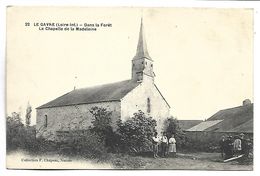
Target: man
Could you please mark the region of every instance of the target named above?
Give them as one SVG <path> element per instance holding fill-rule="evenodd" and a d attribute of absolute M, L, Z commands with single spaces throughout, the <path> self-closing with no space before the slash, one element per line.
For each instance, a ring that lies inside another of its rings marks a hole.
<path fill-rule="evenodd" d="M 166 134 L 166 132 L 163 132 L 163 135 L 161 139 L 162 154 L 162 157 L 166 157 L 167 153 L 168 140 Z"/>
<path fill-rule="evenodd" d="M 153 138 L 152 136 L 153 148 L 153 157 L 156 158 L 158 157 L 158 147 L 160 139 L 158 136 L 158 134 L 159 133 L 155 132 Z"/>
<path fill-rule="evenodd" d="M 225 159 L 228 159 L 233 157 L 233 147 L 232 136 L 228 136 L 227 140 L 224 142 L 224 147 Z"/>
<path fill-rule="evenodd" d="M 227 138 L 223 135 L 219 143 L 220 147 L 221 155 L 222 158 L 224 158 L 224 144 L 226 139 Z"/>
<path fill-rule="evenodd" d="M 246 148 L 246 140 L 244 138 L 244 134 L 242 133 L 238 136 L 240 136 L 241 142 L 241 154 L 245 154 L 246 150 L 247 146 Z"/>
<path fill-rule="evenodd" d="M 239 156 L 241 153 L 241 148 L 242 150 L 241 143 L 241 138 L 240 140 L 239 136 L 235 136 L 234 145 L 233 143 L 234 147 L 234 154 L 235 156 Z"/>

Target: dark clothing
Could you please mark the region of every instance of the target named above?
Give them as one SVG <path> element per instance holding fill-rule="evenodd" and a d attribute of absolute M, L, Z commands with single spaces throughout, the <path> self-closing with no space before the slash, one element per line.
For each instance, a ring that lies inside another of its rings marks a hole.
<path fill-rule="evenodd" d="M 241 149 L 241 154 L 245 154 L 246 152 L 247 147 L 247 143 L 245 139 L 241 139 L 241 145 L 242 151 Z"/>
<path fill-rule="evenodd" d="M 166 157 L 167 153 L 167 143 L 162 142 L 161 144 L 162 150 L 162 157 Z"/>
<path fill-rule="evenodd" d="M 224 152 L 225 154 L 224 149 L 225 139 L 221 139 L 219 142 L 220 150 L 222 158 L 224 158 Z"/>
<path fill-rule="evenodd" d="M 224 143 L 224 147 L 225 159 L 228 159 L 233 157 L 233 144 L 231 140 L 232 139 L 227 139 Z"/>

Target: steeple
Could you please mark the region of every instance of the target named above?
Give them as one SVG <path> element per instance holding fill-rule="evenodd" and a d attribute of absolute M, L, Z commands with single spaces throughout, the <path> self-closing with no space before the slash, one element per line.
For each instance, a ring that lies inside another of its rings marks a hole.
<path fill-rule="evenodd" d="M 132 60 L 132 80 L 140 82 L 147 81 L 152 83 L 154 80 L 155 75 L 153 71 L 153 61 L 149 55 L 147 48 L 144 31 L 143 23 L 143 19 L 141 19 L 141 23 L 140 27 L 138 44 L 137 47 L 136 54 Z"/>
<path fill-rule="evenodd" d="M 139 38 L 137 48 L 135 57 L 132 59 L 139 59 L 144 57 L 148 59 L 152 60 L 150 56 L 149 55 L 147 48 L 145 37 L 144 29 L 143 24 L 143 18 L 141 18 L 141 22 L 139 34 Z"/>

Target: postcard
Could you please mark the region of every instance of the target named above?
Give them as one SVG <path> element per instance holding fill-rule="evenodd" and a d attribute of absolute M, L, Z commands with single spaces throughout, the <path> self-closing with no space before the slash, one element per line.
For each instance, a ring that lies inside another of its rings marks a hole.
<path fill-rule="evenodd" d="M 146 170 L 153 169 L 164 170 L 253 170 L 254 113 L 253 80 L 253 18 L 254 10 L 250 8 L 229 8 L 117 7 L 7 6 L 6 44 L 6 168 L 11 169 L 139 169 Z"/>

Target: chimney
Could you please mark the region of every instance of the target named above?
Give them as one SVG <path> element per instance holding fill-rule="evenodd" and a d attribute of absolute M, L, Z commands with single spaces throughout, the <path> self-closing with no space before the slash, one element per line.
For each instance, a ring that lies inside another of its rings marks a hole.
<path fill-rule="evenodd" d="M 243 102 L 243 106 L 250 105 L 251 104 L 251 100 L 249 99 L 245 99 Z"/>

